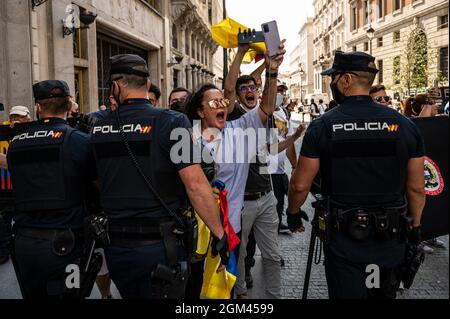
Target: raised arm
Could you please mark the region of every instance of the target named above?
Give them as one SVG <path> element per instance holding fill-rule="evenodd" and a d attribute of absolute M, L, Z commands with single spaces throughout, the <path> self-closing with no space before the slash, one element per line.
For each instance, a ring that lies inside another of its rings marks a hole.
<path fill-rule="evenodd" d="M 272 115 L 275 109 L 275 105 L 277 92 L 277 82 L 278 72 L 279 68 L 283 61 L 286 51 L 284 48 L 285 39 L 280 43 L 279 52 L 274 58 L 269 58 L 267 54 L 265 58 L 266 62 L 266 70 L 267 70 L 264 88 L 261 106 L 259 109 L 259 113 L 262 123 L 266 123 L 268 121 L 268 117 Z"/>
<path fill-rule="evenodd" d="M 270 146 L 270 153 L 271 155 L 275 155 L 282 152 L 287 149 L 289 150 L 290 148 L 294 146 L 294 144 L 301 136 L 305 130 L 306 129 L 306 125 L 305 124 L 301 124 L 294 133 L 285 140 L 277 144 L 274 144 Z M 291 160 L 292 167 L 293 165 L 294 167 L 296 163 L 293 164 Z M 294 155 L 295 153 L 295 146 L 294 148 Z"/>
<path fill-rule="evenodd" d="M 258 87 L 261 87 L 262 85 L 262 74 L 266 68 L 266 64 L 264 63 L 262 63 L 258 68 L 251 73 L 251 75 L 255 80 Z"/>
<path fill-rule="evenodd" d="M 224 97 L 230 101 L 230 105 L 227 112 L 231 113 L 234 109 L 235 105 L 236 98 L 237 99 L 235 86 L 240 73 L 240 67 L 245 55 L 249 49 L 249 45 L 240 45 L 234 60 L 230 68 L 227 76 L 225 80 L 224 93 Z"/>

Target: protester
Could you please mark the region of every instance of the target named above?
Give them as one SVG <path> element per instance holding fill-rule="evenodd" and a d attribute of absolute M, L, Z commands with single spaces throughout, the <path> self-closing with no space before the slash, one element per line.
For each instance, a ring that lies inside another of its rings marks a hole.
<path fill-rule="evenodd" d="M 391 98 L 387 95 L 386 90 L 384 85 L 375 85 L 370 89 L 369 93 L 373 101 L 380 104 L 387 106 L 390 106 L 389 102 L 391 101 Z"/>
<path fill-rule="evenodd" d="M 314 120 L 320 116 L 320 111 L 317 104 L 316 104 L 314 99 L 311 99 L 310 105 L 311 119 Z"/>
<path fill-rule="evenodd" d="M 405 116 L 410 117 L 429 117 L 436 116 L 438 113 L 437 107 L 434 101 L 426 94 L 419 94 L 414 97 L 408 98 L 405 103 Z"/>
<path fill-rule="evenodd" d="M 326 105 L 325 105 L 323 100 L 321 99 L 320 98 L 318 108 L 319 112 L 319 116 L 322 116 L 326 111 Z"/>
<path fill-rule="evenodd" d="M 233 159 L 243 153 L 245 159 L 254 158 L 258 152 L 258 148 L 246 145 L 242 130 L 263 128 L 274 111 L 276 95 L 277 77 L 278 70 L 285 53 L 283 43 L 280 47 L 280 53 L 273 59 L 266 58 L 266 67 L 271 76 L 267 76 L 262 101 L 260 107 L 255 107 L 236 120 L 227 123 L 229 101 L 223 97 L 222 91 L 212 85 L 206 85 L 193 95 L 187 109 L 191 121 L 200 120 L 201 122 L 194 125 L 194 139 L 205 146 L 211 152 L 216 164 L 217 178 L 224 182 L 228 191 L 229 215 L 231 224 L 236 233 L 241 233 L 241 213 L 244 202 L 244 195 L 250 164 L 248 160 L 241 162 L 232 161 L 232 163 L 223 160 L 224 153 L 227 158 Z M 272 298 L 281 298 L 280 254 L 277 250 L 276 233 L 275 227 L 275 240 L 274 244 L 276 248 L 269 260 L 265 254 L 263 260 L 267 274 L 272 280 L 266 282 L 266 287 L 269 291 Z M 228 83 L 235 87 L 245 104 L 241 103 L 241 107 L 246 108 L 251 105 L 256 106 L 257 102 L 256 82 L 250 77 L 233 84 L 228 78 Z M 245 250 L 248 234 L 242 233 L 240 254 Z M 238 258 L 239 272 L 242 273 L 244 260 L 245 255 Z M 268 198 L 268 203 L 275 203 L 274 195 Z M 262 143 L 258 143 L 260 148 L 266 145 L 264 135 Z M 240 49 L 238 54 L 243 57 L 246 51 Z M 276 223 L 276 217 L 267 222 Z M 215 128 L 215 131 L 207 128 Z M 270 291 L 270 287 L 276 290 Z M 269 263 L 271 267 L 269 272 Z"/>
<path fill-rule="evenodd" d="M 183 87 L 179 87 L 172 90 L 172 91 L 169 96 L 169 107 L 170 109 L 181 113 L 185 113 L 186 104 L 188 100 L 191 95 L 191 92 L 187 89 Z"/>
<path fill-rule="evenodd" d="M 409 117 L 418 117 L 420 118 L 433 117 L 438 115 L 438 110 L 434 100 L 427 94 L 419 94 L 414 97 L 407 99 L 405 105 L 405 115 Z M 445 248 L 445 243 L 437 238 L 434 238 L 427 241 L 425 241 L 423 247 L 422 246 L 423 251 L 430 254 L 434 252 L 434 248 Z"/>
<path fill-rule="evenodd" d="M 151 104 L 156 107 L 160 106 L 160 102 L 161 92 L 159 88 L 155 85 L 152 83 L 149 90 L 148 94 L 148 98 Z"/>
<path fill-rule="evenodd" d="M 10 108 L 9 117 L 9 121 L 11 124 L 22 123 L 30 122 L 32 120 L 30 116 L 30 112 L 27 106 L 14 106 Z"/>

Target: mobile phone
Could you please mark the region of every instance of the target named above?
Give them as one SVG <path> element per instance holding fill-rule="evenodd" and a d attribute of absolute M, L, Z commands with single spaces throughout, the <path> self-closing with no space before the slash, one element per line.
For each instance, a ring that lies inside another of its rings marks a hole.
<path fill-rule="evenodd" d="M 262 24 L 262 30 L 264 34 L 266 46 L 269 52 L 269 56 L 272 57 L 276 55 L 279 51 L 279 47 L 281 42 L 276 21 L 271 21 L 266 23 Z"/>

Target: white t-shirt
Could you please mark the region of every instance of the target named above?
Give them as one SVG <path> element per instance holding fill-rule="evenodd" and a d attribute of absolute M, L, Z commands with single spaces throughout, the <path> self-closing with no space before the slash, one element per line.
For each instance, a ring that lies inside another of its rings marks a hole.
<path fill-rule="evenodd" d="M 241 212 L 243 207 L 245 188 L 249 172 L 250 162 L 244 159 L 255 158 L 258 151 L 256 145 L 251 146 L 247 142 L 246 136 L 242 134 L 243 130 L 250 128 L 260 129 L 265 127 L 261 121 L 257 107 L 238 119 L 234 121 L 227 122 L 225 129 L 221 131 L 215 139 L 209 143 L 202 138 L 201 131 L 199 125 L 194 126 L 193 131 L 193 135 L 194 141 L 201 142 L 211 153 L 215 161 L 216 167 L 217 178 L 225 183 L 228 194 L 227 198 L 229 205 L 229 218 L 235 232 L 238 233 L 241 231 Z M 260 140 L 259 147 L 264 147 L 266 143 L 261 143 L 261 139 L 266 137 L 261 135 Z"/>
<path fill-rule="evenodd" d="M 278 142 L 282 142 L 286 140 L 290 136 L 295 132 L 292 128 L 284 110 L 281 108 L 273 113 L 275 127 L 277 128 L 277 136 Z M 284 151 L 276 155 L 269 155 L 269 174 L 285 174 L 286 149 Z"/>

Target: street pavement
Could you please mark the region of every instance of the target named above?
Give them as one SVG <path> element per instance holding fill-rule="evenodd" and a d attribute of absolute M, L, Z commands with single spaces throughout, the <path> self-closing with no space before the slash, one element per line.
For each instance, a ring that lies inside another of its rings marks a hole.
<path fill-rule="evenodd" d="M 402 299 L 449 299 L 449 256 L 448 252 L 449 237 L 440 238 L 445 242 L 446 248 L 442 249 L 435 249 L 435 253 L 427 255 L 425 261 L 416 277 L 413 287 L 397 296 Z M 282 270 L 282 293 L 283 299 L 301 299 L 309 245 L 311 227 L 307 222 L 305 234 L 297 234 L 280 235 L 279 239 L 280 249 L 286 265 Z M 0 265 L 0 299 L 16 299 L 21 298 L 20 290 L 18 286 L 17 281 L 11 262 Z M 323 264 L 313 265 L 308 296 L 311 299 L 328 299 L 328 297 Z M 254 282 L 254 288 L 249 290 L 249 296 L 253 299 L 265 299 L 265 292 L 262 273 L 263 272 L 260 253 L 258 250 L 255 257 L 256 264 L 252 271 Z M 303 208 L 312 220 L 313 212 L 311 205 L 313 199 L 310 195 Z M 101 298 L 97 288 L 95 286 L 90 298 L 95 299 Z M 301 117 L 295 113 L 293 117 L 294 126 L 298 125 Z M 113 284 L 112 291 L 114 298 L 121 298 Z M 299 151 L 301 144 L 301 139 L 296 146 Z M 290 164 L 285 166 L 290 169 Z"/>

